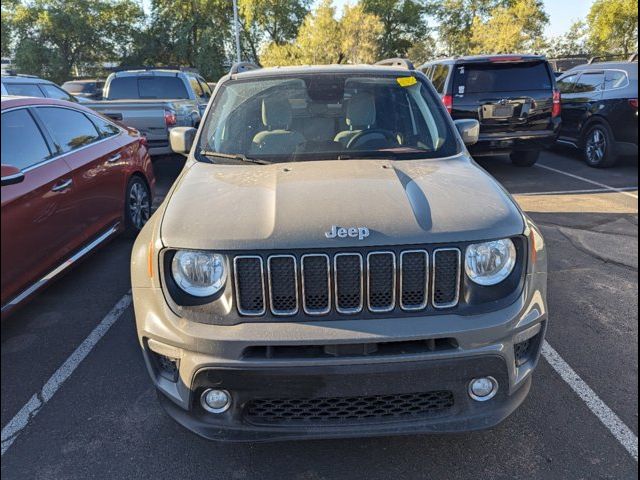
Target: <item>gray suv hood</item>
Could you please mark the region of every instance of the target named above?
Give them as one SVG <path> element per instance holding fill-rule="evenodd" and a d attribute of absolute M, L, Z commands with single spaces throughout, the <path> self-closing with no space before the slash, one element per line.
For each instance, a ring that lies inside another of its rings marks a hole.
<path fill-rule="evenodd" d="M 460 241 L 492 239 L 522 234 L 524 230 L 523 216 L 513 201 L 491 176 L 464 156 L 449 159 L 398 161 L 372 160 L 316 161 L 267 165 L 215 165 L 196 162 L 186 167 L 166 204 L 161 230 L 162 241 L 168 247 L 227 250 L 301 249 L 446 243 Z M 348 228 L 368 228 L 369 236 L 361 239 L 352 236 L 329 238 L 325 235 L 333 226 Z"/>

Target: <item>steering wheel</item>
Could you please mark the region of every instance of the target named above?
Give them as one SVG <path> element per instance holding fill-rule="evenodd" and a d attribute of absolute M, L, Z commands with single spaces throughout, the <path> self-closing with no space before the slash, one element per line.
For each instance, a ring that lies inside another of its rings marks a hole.
<path fill-rule="evenodd" d="M 388 130 L 380 129 L 369 129 L 360 131 L 349 140 L 346 146 L 347 149 L 351 149 L 355 148 L 358 143 L 363 143 L 362 138 L 373 135 L 383 136 L 385 140 L 386 140 L 394 144 L 398 144 L 397 138 L 394 133 Z"/>

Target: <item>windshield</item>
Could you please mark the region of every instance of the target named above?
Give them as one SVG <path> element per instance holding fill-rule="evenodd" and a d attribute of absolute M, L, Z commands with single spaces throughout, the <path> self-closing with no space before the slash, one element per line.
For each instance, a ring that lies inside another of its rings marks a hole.
<path fill-rule="evenodd" d="M 552 90 L 552 82 L 545 62 L 524 62 L 522 63 L 487 63 L 460 65 L 456 69 L 454 92 L 460 94 L 519 91 Z"/>
<path fill-rule="evenodd" d="M 171 76 L 130 76 L 126 77 L 117 77 L 112 80 L 109 86 L 108 96 L 109 100 L 124 99 L 188 99 L 189 97 L 183 81 L 179 77 Z"/>
<path fill-rule="evenodd" d="M 422 81 L 412 76 L 362 76 L 339 74 L 316 74 L 308 75 L 270 77 L 225 82 L 216 96 L 202 132 L 198 151 L 242 156 L 267 161 L 297 161 L 321 159 L 380 158 L 430 158 L 451 156 L 458 152 L 458 143 L 438 99 Z"/>

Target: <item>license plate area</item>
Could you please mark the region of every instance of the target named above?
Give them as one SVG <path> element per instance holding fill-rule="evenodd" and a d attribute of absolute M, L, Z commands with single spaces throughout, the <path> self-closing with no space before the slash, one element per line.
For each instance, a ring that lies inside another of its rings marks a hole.
<path fill-rule="evenodd" d="M 482 105 L 482 118 L 487 119 L 505 119 L 513 117 L 514 113 L 514 105 Z"/>

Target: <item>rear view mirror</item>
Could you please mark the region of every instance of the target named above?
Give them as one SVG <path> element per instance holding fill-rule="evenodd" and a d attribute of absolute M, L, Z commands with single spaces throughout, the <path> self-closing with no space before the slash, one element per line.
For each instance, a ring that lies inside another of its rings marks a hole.
<path fill-rule="evenodd" d="M 464 119 L 460 120 L 455 120 L 454 122 L 459 133 L 465 145 L 469 146 L 477 143 L 479 139 L 480 129 L 480 125 L 478 121 L 473 119 Z"/>
<path fill-rule="evenodd" d="M 188 155 L 192 147 L 195 136 L 197 130 L 192 127 L 175 127 L 171 129 L 169 134 L 170 144 L 172 151 L 184 155 Z"/>
<path fill-rule="evenodd" d="M 10 165 L 6 165 L 2 164 L 1 167 L 1 186 L 3 187 L 9 185 L 20 183 L 24 180 L 24 175 L 22 171 L 16 167 Z"/>

